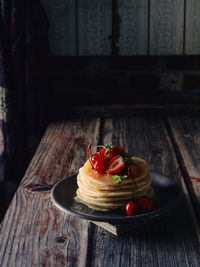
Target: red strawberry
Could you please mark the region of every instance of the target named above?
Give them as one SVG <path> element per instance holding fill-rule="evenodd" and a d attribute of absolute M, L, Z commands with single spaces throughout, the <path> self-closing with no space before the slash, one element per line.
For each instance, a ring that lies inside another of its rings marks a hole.
<path fill-rule="evenodd" d="M 124 149 L 123 148 L 119 146 L 116 146 L 111 148 L 108 150 L 108 152 L 106 156 L 109 158 L 112 158 L 118 155 L 121 155 L 122 152 L 126 150 Z"/>
<path fill-rule="evenodd" d="M 142 170 L 140 166 L 136 165 L 131 165 L 130 168 L 130 176 L 134 178 L 136 178 L 141 174 Z"/>
<path fill-rule="evenodd" d="M 125 163 L 122 157 L 120 156 L 116 156 L 114 157 L 110 160 L 110 161 L 108 165 L 108 167 L 106 171 L 107 174 L 116 174 L 123 170 L 125 166 Z"/>
<path fill-rule="evenodd" d="M 139 198 L 137 201 L 137 205 L 138 204 L 141 210 L 141 211 L 146 212 L 148 212 L 152 210 L 153 208 L 153 200 L 151 198 L 145 197 L 141 197 L 143 198 Z"/>
<path fill-rule="evenodd" d="M 126 151 L 125 150 L 123 147 L 119 146 L 114 146 L 112 147 L 111 147 L 107 149 L 104 147 L 103 146 L 100 150 L 100 153 L 105 155 L 106 157 L 110 159 L 111 158 L 115 156 L 123 154 L 121 153 Z"/>

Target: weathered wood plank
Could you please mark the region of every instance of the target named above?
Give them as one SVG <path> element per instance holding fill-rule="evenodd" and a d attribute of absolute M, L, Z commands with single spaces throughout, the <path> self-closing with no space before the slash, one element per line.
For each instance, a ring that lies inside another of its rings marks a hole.
<path fill-rule="evenodd" d="M 79 55 L 111 55 L 111 44 L 112 22 L 112 7 L 111 0 L 78 0 L 78 37 Z"/>
<path fill-rule="evenodd" d="M 179 55 L 183 54 L 183 38 L 184 16 L 184 0 L 151 0 L 150 3 L 150 55 Z"/>
<path fill-rule="evenodd" d="M 191 214 L 185 200 L 171 217 L 159 219 L 153 223 L 149 223 L 142 228 L 128 233 L 125 235 L 116 237 L 100 228 L 96 228 L 94 235 L 94 239 L 92 261 L 92 266 L 185 266 L 198 266 L 200 262 L 200 247 L 195 226 L 190 215 Z M 130 152 L 134 152 L 138 156 L 144 158 L 148 162 L 150 170 L 160 172 L 166 175 L 170 175 L 176 179 L 181 179 L 181 177 L 169 137 L 164 124 L 161 119 L 145 116 L 147 117 L 111 118 L 105 120 L 103 135 L 103 142 L 124 145 Z"/>
<path fill-rule="evenodd" d="M 148 51 L 148 0 L 130 0 L 126 1 L 122 0 L 118 0 L 118 10 L 120 18 L 120 22 L 119 43 L 119 55 L 147 55 Z"/>
<path fill-rule="evenodd" d="M 40 0 L 47 14 L 50 23 L 49 36 L 50 54 L 53 56 L 72 56 L 77 55 L 76 34 L 76 8 L 74 0 L 55 0 L 57 1 Z"/>
<path fill-rule="evenodd" d="M 200 53 L 200 15 L 199 17 L 200 9 L 200 1 L 198 0 L 188 0 L 190 1 L 186 1 L 186 17 L 185 28 L 186 26 L 185 33 L 185 54 L 188 55 L 199 55 Z"/>
<path fill-rule="evenodd" d="M 199 154 L 200 148 L 200 119 L 193 119 L 188 116 L 180 118 L 172 117 L 168 117 L 168 121 L 175 139 L 175 143 L 178 147 L 180 154 L 180 159 L 183 163 L 184 168 L 186 173 L 185 172 L 186 177 L 190 186 L 191 184 L 198 203 L 198 209 L 200 209 L 200 164 L 199 160 L 200 158 Z"/>
<path fill-rule="evenodd" d="M 62 212 L 54 206 L 50 199 L 50 191 L 53 185 L 60 179 L 69 174 L 76 173 L 86 159 L 86 149 L 89 142 L 96 144 L 98 143 L 100 120 L 91 119 L 89 120 L 70 120 L 66 122 L 54 123 L 49 126 L 28 169 L 5 217 L 1 225 L 0 246 L 0 266 L 85 266 L 86 262 L 89 223 L 85 220 L 81 220 L 77 218 L 70 216 Z"/>

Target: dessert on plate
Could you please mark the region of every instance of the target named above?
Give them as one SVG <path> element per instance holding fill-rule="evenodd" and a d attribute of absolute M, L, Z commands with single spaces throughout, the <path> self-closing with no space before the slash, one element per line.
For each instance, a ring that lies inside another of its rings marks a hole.
<path fill-rule="evenodd" d="M 151 210 L 153 206 L 154 191 L 151 185 L 151 179 L 146 161 L 128 153 L 123 147 L 118 146 L 112 145 L 99 146 L 99 151 L 93 154 L 91 151 L 91 145 L 89 145 L 87 151 L 88 159 L 85 163 L 79 170 L 77 177 L 78 188 L 76 194 L 75 200 L 86 205 L 93 210 L 102 211 L 108 211 L 120 208 L 125 209 L 127 215 L 133 215 Z"/>

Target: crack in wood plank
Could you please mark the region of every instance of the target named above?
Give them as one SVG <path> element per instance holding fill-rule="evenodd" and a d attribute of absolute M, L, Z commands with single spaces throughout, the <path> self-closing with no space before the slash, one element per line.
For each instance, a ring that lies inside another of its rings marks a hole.
<path fill-rule="evenodd" d="M 32 184 L 28 185 L 24 188 L 27 189 L 28 191 L 35 192 L 46 192 L 50 193 L 48 192 L 52 189 L 53 185 L 36 184 L 35 184 Z"/>

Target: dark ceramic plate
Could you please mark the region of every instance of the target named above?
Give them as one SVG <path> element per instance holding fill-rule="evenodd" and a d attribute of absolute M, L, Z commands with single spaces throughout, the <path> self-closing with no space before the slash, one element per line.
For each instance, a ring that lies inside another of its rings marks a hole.
<path fill-rule="evenodd" d="M 99 212 L 95 211 L 80 203 L 78 203 L 73 199 L 76 195 L 77 186 L 76 179 L 77 175 L 70 176 L 60 181 L 52 188 L 51 193 L 51 198 L 54 204 L 60 209 L 68 213 L 79 217 L 85 219 L 93 221 L 101 221 L 113 223 L 119 223 L 130 222 L 141 223 L 163 216 L 168 215 L 172 210 L 180 201 L 182 197 L 182 191 L 179 185 L 171 178 L 157 173 L 151 172 L 152 184 L 155 191 L 156 196 L 154 204 L 154 209 L 150 212 L 141 214 L 134 216 L 127 216 L 123 210 L 117 210 L 110 212 Z"/>

